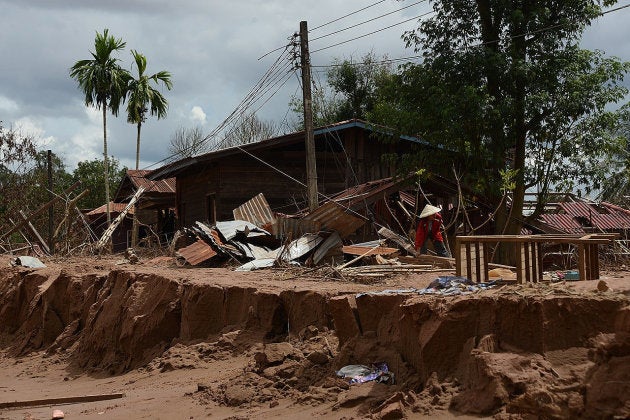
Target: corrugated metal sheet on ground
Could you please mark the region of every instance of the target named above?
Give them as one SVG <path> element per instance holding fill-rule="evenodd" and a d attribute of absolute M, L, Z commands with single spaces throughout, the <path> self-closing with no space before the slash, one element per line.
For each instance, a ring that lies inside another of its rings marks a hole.
<path fill-rule="evenodd" d="M 212 247 L 202 240 L 198 239 L 195 243 L 183 248 L 180 248 L 177 252 L 180 256 L 184 258 L 188 263 L 194 266 L 199 264 L 217 255 L 217 254 L 212 248 Z"/>
<path fill-rule="evenodd" d="M 144 187 L 146 192 L 175 193 L 176 187 L 176 178 L 168 178 L 157 181 L 153 181 L 146 178 L 146 176 L 152 172 L 151 170 L 127 170 L 127 173 L 131 181 L 136 188 Z"/>
<path fill-rule="evenodd" d="M 343 244 L 340 236 L 337 232 L 333 232 L 329 237 L 325 239 L 323 243 L 317 248 L 313 256 L 313 263 L 318 264 L 324 257 L 338 249 L 340 250 Z"/>
<path fill-rule="evenodd" d="M 259 259 L 248 262 L 239 267 L 234 270 L 236 271 L 251 271 L 257 269 L 272 267 L 275 262 L 275 258 L 269 258 L 267 259 Z"/>
<path fill-rule="evenodd" d="M 273 231 L 273 235 L 277 238 L 286 238 L 290 236 L 292 238 L 299 237 L 306 233 L 313 233 L 321 231 L 321 222 L 301 219 L 285 217 L 278 217 L 272 227 Z"/>
<path fill-rule="evenodd" d="M 259 228 L 255 225 L 247 221 L 241 220 L 235 220 L 233 221 L 221 221 L 216 223 L 215 229 L 219 231 L 224 238 L 228 241 L 234 238 L 237 234 L 241 233 L 245 233 L 248 237 L 252 236 L 269 235 L 269 233 Z"/>
<path fill-rule="evenodd" d="M 366 223 L 365 221 L 353 215 L 345 213 L 346 208 L 334 202 L 327 202 L 302 219 L 320 223 L 322 230 L 329 230 L 338 232 L 341 237 L 344 238 L 350 235 Z"/>
<path fill-rule="evenodd" d="M 282 253 L 282 258 L 287 261 L 291 261 L 299 258 L 307 254 L 314 249 L 323 241 L 323 238 L 315 234 L 306 234 L 301 237 L 291 242 Z"/>
<path fill-rule="evenodd" d="M 376 200 L 374 199 L 381 199 L 385 194 L 393 192 L 388 190 L 400 183 L 403 179 L 393 180 L 391 177 L 368 182 L 351 187 L 333 196 L 331 199 L 335 201 L 351 208 L 365 203 L 370 204 Z"/>
<path fill-rule="evenodd" d="M 275 220 L 273 213 L 263 193 L 260 193 L 234 210 L 233 213 L 235 220 L 244 220 L 254 224 L 260 227 L 262 227 L 273 224 Z"/>
<path fill-rule="evenodd" d="M 381 246 L 375 247 L 374 246 L 370 247 L 361 246 L 353 245 L 343 246 L 343 253 L 347 254 L 360 256 L 361 255 L 388 255 L 393 254 L 399 251 L 397 248 L 393 248 Z"/>

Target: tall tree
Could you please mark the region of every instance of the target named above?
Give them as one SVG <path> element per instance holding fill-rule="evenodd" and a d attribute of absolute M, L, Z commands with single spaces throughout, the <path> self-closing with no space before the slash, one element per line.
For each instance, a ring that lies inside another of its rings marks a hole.
<path fill-rule="evenodd" d="M 257 142 L 271 138 L 278 134 L 279 130 L 273 122 L 260 120 L 256 114 L 245 114 L 231 125 L 222 139 L 219 144 L 214 146 L 216 148 L 225 148 Z"/>
<path fill-rule="evenodd" d="M 166 71 L 160 71 L 150 76 L 145 74 L 147 63 L 146 57 L 133 49 L 131 52 L 134 58 L 138 73 L 137 78 L 131 78 L 127 87 L 128 94 L 127 113 L 127 122 L 137 125 L 136 163 L 135 170 L 139 169 L 141 126 L 145 122 L 147 111 L 151 115 L 155 115 L 159 119 L 166 117 L 168 108 L 168 102 L 161 92 L 151 86 L 151 81 L 157 84 L 161 81 L 168 90 L 172 89 L 171 74 Z"/>
<path fill-rule="evenodd" d="M 170 139 L 169 152 L 173 159 L 174 160 L 190 157 L 209 150 L 207 142 L 204 142 L 204 135 L 201 126 L 196 126 L 191 128 L 179 127 L 173 134 Z"/>
<path fill-rule="evenodd" d="M 83 189 L 89 189 L 89 193 L 79 201 L 78 206 L 85 209 L 92 209 L 101 206 L 105 198 L 102 187 L 103 180 L 102 177 L 102 161 L 95 159 L 91 161 L 84 161 L 78 162 L 77 168 L 73 171 L 72 176 L 73 181 L 80 181 Z M 120 168 L 118 160 L 112 157 L 108 161 L 109 166 L 108 171 L 109 188 L 116 188 L 119 184 L 126 173 L 127 167 Z"/>
<path fill-rule="evenodd" d="M 9 217 L 15 217 L 15 213 L 19 210 L 25 208 L 28 203 L 28 195 L 24 192 L 31 186 L 25 175 L 30 170 L 32 162 L 35 158 L 37 153 L 34 136 L 24 134 L 19 131 L 12 128 L 5 129 L 0 120 L 0 232 L 1 232 L 12 226 L 9 221 Z"/>
<path fill-rule="evenodd" d="M 368 119 L 368 115 L 376 104 L 381 89 L 388 84 L 393 72 L 386 56 L 379 58 L 371 52 L 364 55 L 358 60 L 351 57 L 343 60 L 336 58 L 326 72 L 326 84 L 316 83 L 313 89 L 313 118 L 315 127 L 355 118 L 360 119 Z M 303 129 L 302 106 L 302 100 L 301 95 L 292 97 L 289 104 L 290 109 L 299 117 L 293 125 L 295 129 Z"/>
<path fill-rule="evenodd" d="M 541 199 L 533 218 L 541 211 L 547 194 L 554 188 L 596 187 L 603 176 L 600 163 L 604 153 L 615 141 L 613 130 L 618 117 L 610 105 L 622 99 L 628 90 L 620 84 L 630 65 L 613 58 L 606 58 L 601 51 L 588 51 L 580 48 L 579 41 L 586 26 L 600 15 L 602 2 L 590 0 L 551 2 L 539 0 L 522 0 L 507 2 L 503 0 L 442 0 L 434 3 L 435 17 L 421 22 L 418 29 L 403 35 L 407 45 L 423 55 L 422 63 L 405 65 L 385 103 L 375 106 L 374 118 L 384 122 L 396 122 L 406 133 L 416 133 L 427 140 L 458 152 L 462 158 L 458 163 L 469 184 L 492 203 L 500 204 L 496 220 L 497 232 L 520 233 L 524 195 L 527 189 L 538 189 Z M 511 178 L 511 200 L 501 200 L 507 173 Z M 615 3 L 605 0 L 604 5 Z"/>
<path fill-rule="evenodd" d="M 630 206 L 630 102 L 622 108 L 621 118 L 619 122 L 619 128 L 617 132 L 619 140 L 617 147 L 612 150 L 610 154 L 610 158 L 602 162 L 602 166 L 604 166 L 608 175 L 607 179 L 602 183 L 601 189 L 598 198 L 607 201 L 624 206 Z"/>
<path fill-rule="evenodd" d="M 108 33 L 108 29 L 104 29 L 103 34 L 96 32 L 95 43 L 95 51 L 91 52 L 93 59 L 78 60 L 70 69 L 70 76 L 78 82 L 79 88 L 83 93 L 86 106 L 94 106 L 98 109 L 102 109 L 103 127 L 103 166 L 106 206 L 107 204 L 107 223 L 111 224 L 111 218 L 109 204 L 110 200 L 109 179 L 109 168 L 107 144 L 107 130 L 106 117 L 108 108 L 114 116 L 118 115 L 120 105 L 125 99 L 127 83 L 132 76 L 118 64 L 118 59 L 113 57 L 113 53 L 123 50 L 127 44 L 121 38 L 117 39 Z"/>

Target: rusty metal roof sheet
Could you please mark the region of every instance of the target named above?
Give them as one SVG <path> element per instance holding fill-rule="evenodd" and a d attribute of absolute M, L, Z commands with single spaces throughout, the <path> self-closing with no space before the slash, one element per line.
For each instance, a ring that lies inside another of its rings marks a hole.
<path fill-rule="evenodd" d="M 194 266 L 199 264 L 217 255 L 217 252 L 208 244 L 204 241 L 199 238 L 196 242 L 186 247 L 181 248 L 176 252 L 182 257 L 190 264 Z"/>
<path fill-rule="evenodd" d="M 347 209 L 333 201 L 329 201 L 316 209 L 316 210 L 304 217 L 304 220 L 306 220 L 320 223 L 323 230 L 327 229 L 338 232 L 341 237 L 344 238 L 350 235 L 365 224 L 365 220 L 346 213 Z"/>
<path fill-rule="evenodd" d="M 155 181 L 147 179 L 147 176 L 153 171 L 147 170 L 134 170 L 128 169 L 126 175 L 132 183 L 136 189 L 142 186 L 145 188 L 145 192 L 162 193 L 169 193 L 174 194 L 176 190 L 176 178 L 168 178 Z"/>
<path fill-rule="evenodd" d="M 126 209 L 127 203 L 120 203 L 110 202 L 110 213 L 120 213 Z M 103 204 L 103 205 L 90 211 L 90 212 L 86 213 L 86 216 L 94 216 L 106 213 L 107 212 L 106 205 L 107 204 Z M 126 213 L 130 214 L 134 214 L 133 207 Z"/>
<path fill-rule="evenodd" d="M 581 233 L 595 229 L 605 230 L 617 230 L 630 228 L 630 213 L 629 211 L 609 203 L 603 203 L 599 204 L 584 202 L 560 202 L 557 206 L 559 213 L 547 213 L 540 216 L 540 218 L 543 222 L 568 233 Z"/>
<path fill-rule="evenodd" d="M 261 227 L 272 225 L 275 221 L 274 215 L 263 193 L 260 193 L 237 208 L 233 210 L 234 220 L 244 220 Z"/>

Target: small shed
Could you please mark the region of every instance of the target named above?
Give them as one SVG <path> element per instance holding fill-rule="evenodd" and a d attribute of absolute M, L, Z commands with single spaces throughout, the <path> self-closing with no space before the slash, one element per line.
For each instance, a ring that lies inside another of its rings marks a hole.
<path fill-rule="evenodd" d="M 146 190 L 142 193 L 135 206 L 135 214 L 142 230 L 150 229 L 162 239 L 169 239 L 174 231 L 176 223 L 175 218 L 176 194 L 175 190 L 176 186 L 175 178 L 168 178 L 157 180 L 151 180 L 147 178 L 151 171 L 149 170 L 132 170 L 128 169 L 119 186 L 114 199 L 115 203 L 127 203 L 139 188 L 142 187 Z"/>

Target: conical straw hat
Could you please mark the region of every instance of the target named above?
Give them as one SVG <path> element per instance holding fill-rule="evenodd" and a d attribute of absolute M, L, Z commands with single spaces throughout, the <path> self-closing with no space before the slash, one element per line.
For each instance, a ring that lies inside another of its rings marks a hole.
<path fill-rule="evenodd" d="M 420 218 L 424 218 L 440 212 L 441 210 L 440 208 L 427 204 L 423 209 L 420 215 Z"/>

